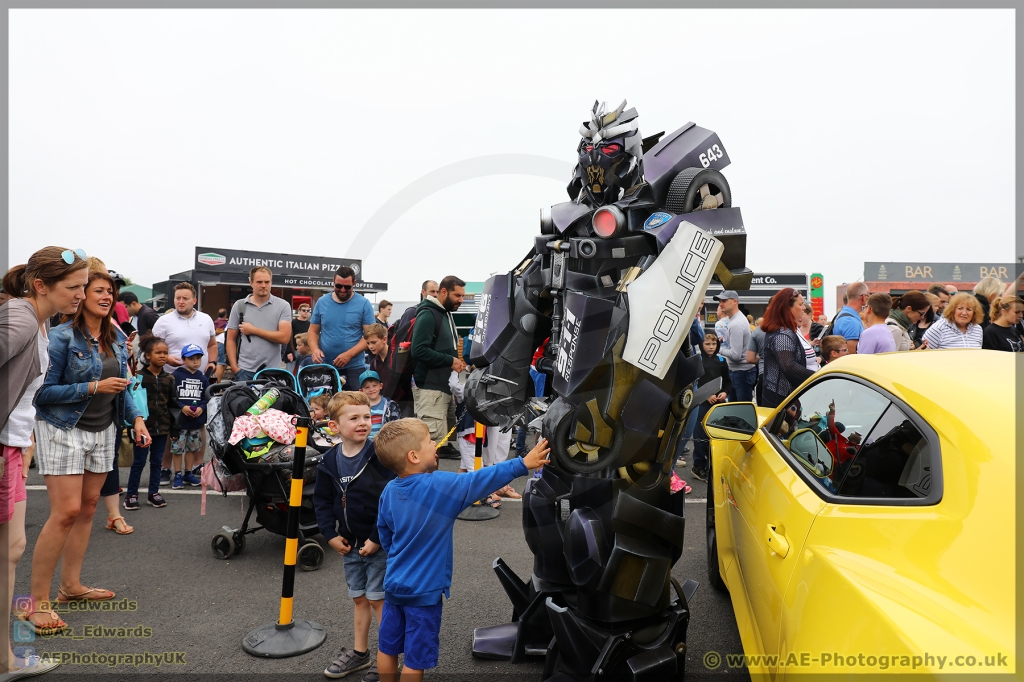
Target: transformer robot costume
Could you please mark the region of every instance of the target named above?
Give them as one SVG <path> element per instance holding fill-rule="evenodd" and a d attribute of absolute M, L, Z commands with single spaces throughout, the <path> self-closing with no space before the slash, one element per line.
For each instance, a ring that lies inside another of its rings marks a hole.
<path fill-rule="evenodd" d="M 590 118 L 580 127 L 579 161 L 567 190 L 572 200 L 541 210 L 540 231 L 529 254 L 509 274 L 494 276 L 486 283 L 472 340 L 473 372 L 466 385 L 466 405 L 477 420 L 490 426 L 524 425 L 535 417 L 526 396 L 533 351 L 550 337 L 537 369 L 547 374 L 555 399 L 542 418 L 542 435 L 550 441 L 552 463 L 529 482 L 523 501 L 523 524 L 527 543 L 534 556 L 533 576 L 524 582 L 498 557 L 493 566 L 513 605 L 512 623 L 475 629 L 474 655 L 523 661 L 529 656 L 546 655 L 544 680 L 662 679 L 683 673 L 689 601 L 698 584 L 691 579 L 680 585 L 669 573 L 682 553 L 685 494 L 670 492 L 670 476 L 688 412 L 719 389 L 717 385 L 693 387 L 702 370 L 701 358 L 688 342 L 688 331 L 713 276 L 728 289 L 748 289 L 752 273 L 745 266 L 746 237 L 739 208 L 732 207 L 730 189 L 720 170 L 730 162 L 717 134 L 689 123 L 672 133 L 642 138 L 636 125 L 637 112 L 623 103 L 612 111 L 595 102 Z"/>

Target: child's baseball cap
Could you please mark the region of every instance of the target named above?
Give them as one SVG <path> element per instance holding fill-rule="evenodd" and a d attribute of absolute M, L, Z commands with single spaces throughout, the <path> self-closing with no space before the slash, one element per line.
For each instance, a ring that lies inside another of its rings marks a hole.
<path fill-rule="evenodd" d="M 186 358 L 198 355 L 204 355 L 204 350 L 199 345 L 195 344 L 187 344 L 182 350 L 180 354 L 182 358 Z"/>
<path fill-rule="evenodd" d="M 359 384 L 361 388 L 364 382 L 371 379 L 379 382 L 381 381 L 378 373 L 372 370 L 367 370 L 362 373 L 359 377 Z"/>

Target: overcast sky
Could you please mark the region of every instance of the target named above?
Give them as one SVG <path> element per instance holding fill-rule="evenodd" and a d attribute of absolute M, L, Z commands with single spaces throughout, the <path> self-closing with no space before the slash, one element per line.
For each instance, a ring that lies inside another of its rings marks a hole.
<path fill-rule="evenodd" d="M 836 284 L 861 278 L 864 261 L 1014 262 L 1014 19 L 1013 10 L 641 10 L 38 10 L 10 9 L 10 259 L 15 264 L 46 243 L 83 248 L 143 285 L 191 267 L 196 245 L 303 254 L 363 256 L 365 280 L 389 283 L 390 300 L 415 299 L 420 280 L 454 274 L 473 281 L 516 266 L 538 230 L 538 208 L 567 200 L 565 179 L 498 174 L 460 182 L 424 198 L 398 218 L 367 255 L 351 252 L 361 226 L 408 184 L 446 165 L 487 155 L 528 154 L 574 164 L 579 125 L 595 99 L 637 107 L 642 135 L 675 130 L 690 120 L 719 134 L 733 162 L 725 171 L 749 234 L 746 264 L 757 272 L 822 272 L 829 307 Z"/>

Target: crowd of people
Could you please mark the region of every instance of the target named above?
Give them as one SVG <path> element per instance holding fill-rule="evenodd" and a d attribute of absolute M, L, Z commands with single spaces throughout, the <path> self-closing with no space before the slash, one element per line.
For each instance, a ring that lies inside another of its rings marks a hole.
<path fill-rule="evenodd" d="M 452 525 L 460 510 L 478 500 L 497 507 L 502 497 L 519 498 L 510 481 L 546 463 L 547 447 L 543 439 L 527 454 L 522 428 L 510 460 L 511 434 L 485 429 L 482 470 L 474 473 L 477 429 L 463 405 L 468 353 L 453 316 L 465 297 L 465 282 L 454 275 L 422 283 L 419 302 L 389 326 L 393 304 L 383 300 L 375 306 L 355 291 L 355 272 L 339 267 L 330 293 L 296 308 L 272 294 L 273 274 L 266 266 L 251 269 L 251 293 L 212 317 L 199 310 L 193 284 L 176 284 L 172 309 L 161 315 L 119 287 L 122 281 L 100 261 L 75 248 L 45 247 L 4 275 L 0 319 L 0 377 L 10 389 L 2 396 L 3 483 L 0 487 L 0 524 L 9 564 L 4 632 L 7 642 L 15 571 L 25 549 L 26 470 L 34 465 L 44 477 L 51 510 L 32 551 L 31 602 L 15 615 L 42 636 L 68 627 L 52 607 L 53 576 L 61 563 L 56 602 L 114 599 L 113 591 L 83 583 L 82 572 L 96 508 L 102 498 L 109 530 L 127 536 L 135 530 L 118 510 L 139 510 L 142 471 L 150 465 L 145 504 L 158 509 L 168 505 L 159 487 L 199 486 L 206 449 L 206 388 L 222 379 L 251 380 L 260 370 L 326 363 L 337 368 L 345 390 L 309 400 L 313 419 L 325 421 L 338 440 L 319 465 L 314 502 L 321 535 L 344 559 L 345 577 L 354 606 L 355 640 L 324 671 L 332 679 L 368 668 L 366 682 L 397 670 L 397 655 L 404 652 L 406 670 L 413 677 L 438 663 L 441 598 L 451 586 Z M 986 277 L 970 294 L 939 285 L 895 296 L 870 292 L 864 283 L 851 284 L 836 317 L 815 319 L 799 291 L 785 288 L 773 297 L 760 320 L 743 313 L 736 291 L 722 291 L 714 332 L 705 332 L 698 315 L 689 333 L 692 346 L 699 347 L 704 368 L 701 384 L 718 380 L 721 386 L 693 411 L 686 438 L 693 440 L 693 477 L 707 481 L 709 442 L 699 422 L 717 402 L 748 401 L 775 408 L 805 379 L 846 355 L 977 347 L 1018 352 L 1024 350 L 1024 302 L 1017 296 L 1017 284 Z M 39 675 L 57 665 L 53 661 L 16 661 L 7 645 L 0 670 Z M 458 474 L 417 476 L 435 471 L 442 451 L 460 459 Z M 130 472 L 125 491 L 119 482 L 118 450 L 127 450 Z M 374 616 L 379 624 L 378 656 L 369 654 L 368 633 Z M 543 373 L 534 371 L 537 392 L 544 395 Z"/>
<path fill-rule="evenodd" d="M 771 298 L 763 317 L 756 319 L 740 311 L 736 291 L 724 291 L 715 298 L 719 302 L 715 332 L 703 336 L 699 316 L 694 322 L 696 337 L 691 332 L 691 344 L 703 349 L 704 373 L 700 383 L 721 379 L 723 389 L 700 406 L 687 426 L 686 439 L 692 441 L 693 477 L 706 482 L 709 440 L 699 423 L 713 404 L 723 401 L 751 401 L 747 386 L 753 386 L 754 400 L 760 406 L 777 407 L 800 385 L 824 366 L 848 355 L 961 348 L 1024 352 L 1024 301 L 1018 295 L 1019 279 L 1006 284 L 995 277 L 986 277 L 970 292 L 958 292 L 953 285 L 933 285 L 926 291 L 910 291 L 897 295 L 871 292 L 863 281 L 849 285 L 843 300 L 844 305 L 830 322 L 824 314 L 813 322 L 812 309 L 797 290 L 786 287 Z M 677 461 L 682 466 L 686 460 L 681 456 Z"/>
<path fill-rule="evenodd" d="M 82 572 L 96 508 L 101 498 L 108 517 L 105 527 L 123 536 L 135 531 L 120 512 L 140 510 L 142 473 L 149 466 L 145 504 L 157 509 L 168 505 L 159 488 L 199 486 L 206 448 L 206 390 L 214 380 L 250 381 L 261 369 L 328 363 L 339 369 L 344 391 L 309 399 L 312 415 L 338 435 L 338 445 L 324 456 L 316 497 L 321 531 L 330 546 L 343 555 L 346 578 L 355 605 L 356 641 L 324 673 L 335 678 L 371 666 L 365 680 L 378 680 L 376 665 L 367 650 L 367 633 L 373 614 L 381 625 L 382 670 L 395 667 L 397 654 L 406 653 L 406 672 L 437 665 L 441 594 L 450 586 L 451 526 L 460 510 L 476 500 L 519 496 L 508 483 L 547 461 L 543 440 L 532 452 L 507 463 L 509 437 L 493 436 L 487 447 L 488 469 L 444 485 L 449 501 L 432 527 L 441 541 L 424 546 L 411 529 L 417 522 L 392 503 L 386 537 L 378 535 L 376 510 L 386 483 L 437 469 L 437 447 L 456 431 L 455 407 L 467 369 L 461 340 L 452 315 L 464 300 L 465 281 L 452 276 L 422 284 L 421 302 L 388 328 L 392 304 L 381 300 L 376 307 L 355 291 L 355 273 L 348 267 L 338 269 L 331 293 L 298 308 L 294 320 L 290 304 L 271 293 L 274 274 L 266 267 L 252 268 L 249 279 L 252 293 L 218 312 L 216 320 L 198 309 L 195 287 L 186 281 L 175 285 L 171 309 L 161 314 L 120 288 L 124 280 L 78 248 L 45 247 L 6 273 L 0 310 L 0 375 L 10 389 L 4 396 L 0 438 L 3 448 L 0 523 L 9 566 L 0 674 L 24 677 L 45 673 L 58 665 L 54 660 L 15 660 L 9 632 L 15 572 L 26 546 L 25 521 L 27 469 L 34 466 L 43 477 L 50 503 L 50 514 L 36 541 L 31 562 L 31 599 L 14 614 L 38 635 L 54 635 L 69 627 L 52 606 L 55 602 L 111 600 L 115 592 L 83 583 Z M 400 355 L 406 387 L 387 386 Z M 425 556 L 435 563 L 429 577 L 414 567 Z M 131 466 L 126 489 L 121 489 L 118 466 Z M 416 496 L 425 494 L 417 479 L 403 483 Z M 334 480 L 347 501 L 339 515 Z M 378 458 L 372 442 L 393 443 Z M 50 592 L 59 561 L 60 569 L 56 600 Z M 463 448 L 460 474 L 472 470 Z M 388 341 L 402 338 L 392 358 Z M 386 388 L 404 399 L 392 400 L 382 394 Z M 460 435 L 471 441 L 473 429 L 460 429 Z"/>

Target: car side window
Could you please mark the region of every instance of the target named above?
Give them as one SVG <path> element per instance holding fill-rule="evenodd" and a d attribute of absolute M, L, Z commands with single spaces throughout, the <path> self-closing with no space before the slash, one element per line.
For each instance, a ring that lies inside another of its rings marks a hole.
<path fill-rule="evenodd" d="M 882 498 L 924 498 L 930 494 L 932 481 L 932 450 L 927 439 L 900 408 L 891 404 L 868 435 L 853 459 L 848 462 L 841 478 L 837 478 L 839 496 Z"/>
<path fill-rule="evenodd" d="M 818 484 L 831 494 L 839 494 L 845 478 L 860 450 L 866 434 L 872 433 L 891 404 L 890 400 L 871 388 L 857 382 L 837 377 L 824 380 L 809 387 L 789 402 L 771 426 L 770 433 L 777 441 Z M 850 491 L 855 487 L 851 481 Z"/>

